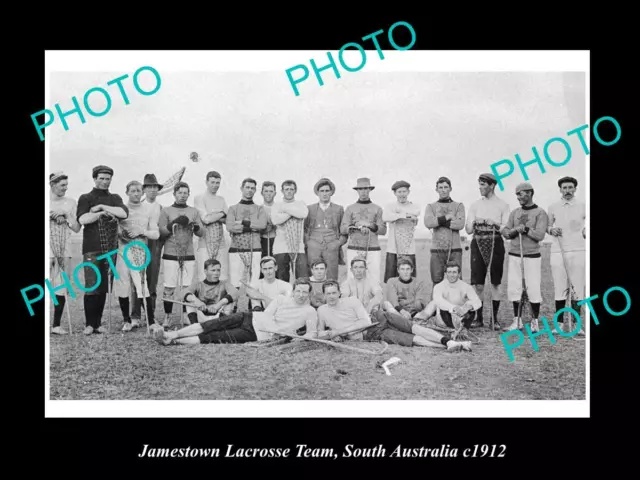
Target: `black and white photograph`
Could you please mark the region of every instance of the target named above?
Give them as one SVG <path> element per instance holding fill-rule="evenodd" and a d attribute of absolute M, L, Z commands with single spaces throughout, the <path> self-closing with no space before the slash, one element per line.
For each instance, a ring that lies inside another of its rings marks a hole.
<path fill-rule="evenodd" d="M 584 51 L 423 51 L 367 50 L 365 67 L 351 72 L 324 51 L 46 51 L 45 127 L 34 128 L 34 142 L 43 131 L 46 155 L 45 258 L 48 282 L 39 301 L 37 289 L 24 292 L 26 311 L 37 301 L 45 303 L 47 417 L 99 416 L 136 417 L 191 416 L 214 417 L 588 417 L 590 311 L 579 301 L 589 297 L 589 53 Z M 361 63 L 361 51 L 347 50 L 342 58 L 351 66 Z"/>

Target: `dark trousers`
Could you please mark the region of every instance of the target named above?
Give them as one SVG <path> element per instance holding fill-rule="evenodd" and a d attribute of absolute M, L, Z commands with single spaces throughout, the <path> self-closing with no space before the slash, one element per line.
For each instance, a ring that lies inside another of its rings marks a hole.
<path fill-rule="evenodd" d="M 475 317 L 476 311 L 471 310 L 464 315 L 461 320 L 462 324 L 465 328 L 469 329 L 473 320 Z M 440 315 L 445 324 L 450 328 L 455 328 L 450 312 L 444 310 L 440 310 Z"/>
<path fill-rule="evenodd" d="M 290 282 L 290 276 L 291 258 L 289 253 L 283 253 L 274 255 L 277 265 L 277 269 L 276 278 L 286 282 Z M 295 272 L 296 278 L 309 277 L 308 264 L 306 253 L 298 253 L 295 264 Z"/>
<path fill-rule="evenodd" d="M 398 259 L 398 255 L 394 253 L 386 253 L 386 261 L 384 279 L 384 284 L 391 278 L 398 277 L 399 275 L 397 269 Z M 416 254 L 411 255 L 401 255 L 401 257 L 410 259 L 413 264 L 414 268 L 413 267 L 412 277 L 417 278 Z"/>
<path fill-rule="evenodd" d="M 452 249 L 449 256 L 449 250 L 439 249 L 441 250 L 431 250 L 430 255 L 430 272 L 433 285 L 436 285 L 444 280 L 445 274 L 445 268 L 448 258 L 450 262 L 454 262 L 458 264 L 460 268 L 460 280 L 462 280 L 462 249 Z"/>
<path fill-rule="evenodd" d="M 102 256 L 102 252 L 92 252 L 83 254 L 83 263 L 92 263 L 98 270 L 88 266 L 84 266 L 84 275 L 85 289 L 94 289 L 91 291 L 85 291 L 83 301 L 84 305 L 86 326 L 90 326 L 97 330 L 101 325 L 101 320 L 109 288 L 110 273 L 111 269 L 109 263 L 106 257 L 99 260 L 95 258 Z M 110 258 L 115 266 L 117 262 L 117 255 L 111 255 Z"/>
<path fill-rule="evenodd" d="M 309 269 L 313 263 L 319 260 L 326 262 L 326 275 L 327 279 L 338 280 L 339 270 L 339 252 L 342 245 L 340 243 L 340 239 L 335 238 L 335 235 L 330 235 L 323 239 L 309 238 L 307 242 L 307 253 Z"/>
<path fill-rule="evenodd" d="M 154 240 L 148 239 L 148 247 L 151 253 L 151 261 L 147 267 L 144 275 L 146 278 L 146 284 L 152 300 L 151 304 L 155 306 L 157 297 L 157 285 L 159 276 L 161 261 L 161 254 L 163 246 L 163 240 Z M 132 307 L 131 318 L 141 319 L 141 304 L 138 300 L 136 289 L 132 288 L 130 299 Z"/>

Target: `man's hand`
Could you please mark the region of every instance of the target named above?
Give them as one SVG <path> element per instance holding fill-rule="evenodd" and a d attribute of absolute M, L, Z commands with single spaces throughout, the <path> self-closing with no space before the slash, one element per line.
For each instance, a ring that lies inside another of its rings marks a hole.
<path fill-rule="evenodd" d="M 101 211 L 105 211 L 103 209 L 104 205 L 100 204 L 101 205 L 97 205 L 91 208 L 90 211 L 92 213 L 96 213 Z"/>
<path fill-rule="evenodd" d="M 519 224 L 514 230 L 519 233 L 523 233 L 525 230 L 526 226 L 522 224 Z"/>
<path fill-rule="evenodd" d="M 493 226 L 497 224 L 496 223 L 490 219 L 486 219 L 485 221 L 484 219 L 485 224 L 489 226 Z"/>
<path fill-rule="evenodd" d="M 135 238 L 143 235 L 145 231 L 142 227 L 137 225 L 134 225 L 127 229 L 124 229 L 124 231 L 128 236 L 130 238 Z"/>
<path fill-rule="evenodd" d="M 364 226 L 360 229 L 360 230 L 363 235 L 368 235 L 370 231 L 368 227 Z"/>
<path fill-rule="evenodd" d="M 418 219 L 417 215 L 412 214 L 408 213 L 405 218 L 411 220 L 416 220 Z"/>
<path fill-rule="evenodd" d="M 550 234 L 554 236 L 562 236 L 562 229 L 559 227 L 552 227 L 550 230 Z"/>
<path fill-rule="evenodd" d="M 404 318 L 411 319 L 411 315 L 410 312 L 407 311 L 403 309 L 403 310 L 400 311 L 400 313 Z"/>
<path fill-rule="evenodd" d="M 58 225 L 61 225 L 67 223 L 67 221 L 66 214 L 60 214 L 55 220 Z"/>
<path fill-rule="evenodd" d="M 445 216 L 445 220 L 451 220 L 453 219 L 453 215 L 449 213 L 448 212 Z"/>

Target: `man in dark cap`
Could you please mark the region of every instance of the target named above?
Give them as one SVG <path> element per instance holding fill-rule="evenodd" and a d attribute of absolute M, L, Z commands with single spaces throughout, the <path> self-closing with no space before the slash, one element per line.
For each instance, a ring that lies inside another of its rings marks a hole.
<path fill-rule="evenodd" d="M 148 291 L 151 299 L 150 302 L 155 310 L 157 295 L 157 285 L 159 276 L 161 261 L 161 257 L 164 239 L 161 237 L 157 239 L 147 238 L 149 251 L 151 252 L 151 261 L 146 269 L 145 275 L 147 282 Z M 148 204 L 151 208 L 151 218 L 155 219 L 159 219 L 163 207 L 156 200 L 159 191 L 162 189 L 163 185 L 158 182 L 155 175 L 151 173 L 145 175 L 142 187 L 144 196 L 143 204 Z M 132 308 L 131 317 L 133 321 L 140 321 L 141 317 L 141 312 L 142 300 L 137 297 L 136 289 L 132 289 L 131 300 Z M 150 316 L 154 316 L 154 312 L 147 312 Z M 155 223 L 155 228 L 159 228 L 159 223 Z"/>
<path fill-rule="evenodd" d="M 412 276 L 416 277 L 417 266 L 414 234 L 421 211 L 420 206 L 408 200 L 411 185 L 405 180 L 395 181 L 391 188 L 397 200 L 383 207 L 382 221 L 388 222 L 388 238 L 386 250 L 386 257 L 384 279 L 385 284 L 389 279 L 397 276 L 398 258 L 409 258 L 415 267 L 412 272 Z"/>
<path fill-rule="evenodd" d="M 101 322 L 107 294 L 109 290 L 109 277 L 110 261 L 115 264 L 117 256 L 113 255 L 108 256 L 104 255 L 117 248 L 117 230 L 103 228 L 104 225 L 112 224 L 120 220 L 128 218 L 129 212 L 120 195 L 110 193 L 109 188 L 114 172 L 109 166 L 100 165 L 93 168 L 93 178 L 96 186 L 88 193 L 81 195 L 78 201 L 77 214 L 78 222 L 84 226 L 82 248 L 83 262 L 92 263 L 100 272 L 99 278 L 95 269 L 84 266 L 84 274 L 85 288 L 91 288 L 99 283 L 98 287 L 91 291 L 86 291 L 83 297 L 86 322 L 84 334 L 89 335 L 93 333 L 104 333 Z M 104 238 L 107 235 L 114 238 Z"/>
<path fill-rule="evenodd" d="M 550 261 L 554 286 L 556 312 L 566 306 L 568 279 L 573 283 L 575 297 L 572 301 L 574 310 L 579 312 L 578 301 L 585 298 L 586 258 L 586 208 L 585 203 L 575 198 L 578 182 L 574 177 L 565 176 L 558 181 L 561 196 L 560 200 L 552 204 L 548 209 L 549 222 L 547 231 L 552 238 Z M 564 314 L 557 319 L 562 328 Z M 585 331 L 581 328 L 578 334 L 583 335 Z"/>
<path fill-rule="evenodd" d="M 372 202 L 370 198 L 370 192 L 375 188 L 368 177 L 357 178 L 357 184 L 353 189 L 357 191 L 359 198 L 357 202 L 348 206 L 345 211 L 341 225 L 341 234 L 349 236 L 346 263 L 350 265 L 352 260 L 357 257 L 364 258 L 367 264 L 368 271 L 367 275 L 376 281 L 381 281 L 381 250 L 379 237 L 387 234 L 387 224 L 382 220 L 383 208 Z M 353 272 L 349 271 L 348 278 L 353 278 Z"/>
<path fill-rule="evenodd" d="M 340 234 L 340 227 L 344 214 L 344 207 L 331 202 L 331 198 L 335 193 L 335 184 L 327 178 L 322 178 L 314 185 L 314 193 L 319 197 L 319 202 L 307 206 L 309 214 L 304 221 L 305 244 L 307 251 L 307 259 L 309 267 L 313 272 L 312 266 L 318 261 L 324 261 L 326 265 L 326 279 L 338 280 L 339 264 L 339 259 L 342 246 L 347 242 L 347 235 Z"/>
<path fill-rule="evenodd" d="M 462 249 L 459 232 L 465 227 L 465 208 L 462 203 L 453 201 L 450 196 L 452 188 L 450 179 L 446 177 L 440 177 L 436 182 L 435 190 L 439 196 L 438 201 L 428 205 L 425 210 L 424 223 L 427 228 L 432 229 L 432 239 L 430 253 L 430 270 L 433 287 L 444 280 L 445 272 L 445 265 L 450 261 L 462 266 Z M 462 275 L 460 270 L 459 275 L 461 280 Z"/>
<path fill-rule="evenodd" d="M 547 213 L 533 202 L 534 188 L 529 182 L 523 182 L 516 186 L 515 192 L 521 207 L 511 211 L 503 236 L 511 241 L 508 264 L 508 299 L 513 302 L 514 318 L 513 323 L 504 330 L 514 330 L 522 328 L 524 318 L 519 317 L 523 286 L 522 271 L 524 271 L 524 278 L 528 299 L 531 305 L 532 315 L 530 322 L 530 328 L 532 332 L 539 332 L 538 320 L 541 300 L 541 262 L 540 243 L 545 237 L 548 225 L 548 218 Z"/>
<path fill-rule="evenodd" d="M 500 287 L 502 280 L 505 251 L 501 233 L 505 231 L 510 212 L 509 204 L 495 195 L 495 189 L 497 181 L 494 175 L 489 173 L 479 175 L 478 181 L 481 198 L 471 204 L 466 221 L 466 234 L 473 234 L 470 256 L 470 283 L 475 289 L 480 298 L 484 299 L 483 295 L 487 272 L 490 272 L 490 282 L 492 286 L 492 314 L 494 321 L 494 330 L 500 330 L 498 319 L 500 300 Z M 471 327 L 480 327 L 484 325 L 483 316 L 483 307 L 477 311 L 476 320 Z"/>
<path fill-rule="evenodd" d="M 70 236 L 71 232 L 79 233 L 81 226 L 77 220 L 77 206 L 75 200 L 66 196 L 68 185 L 68 176 L 60 171 L 51 174 L 49 181 L 51 190 L 50 195 L 50 273 L 51 283 L 54 288 L 63 285 L 62 271 L 66 274 L 67 278 L 71 280 L 71 259 Z M 72 332 L 66 332 L 60 325 L 66 301 L 66 291 L 59 295 L 55 294 L 53 327 L 51 333 L 62 335 Z M 62 268 L 58 263 L 58 261 L 62 261 Z"/>

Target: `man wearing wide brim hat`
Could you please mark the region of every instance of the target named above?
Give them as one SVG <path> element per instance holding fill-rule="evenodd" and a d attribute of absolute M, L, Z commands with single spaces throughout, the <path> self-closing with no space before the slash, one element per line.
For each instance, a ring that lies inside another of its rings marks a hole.
<path fill-rule="evenodd" d="M 82 247 L 83 263 L 92 263 L 100 273 L 99 278 L 96 269 L 84 266 L 84 281 L 86 286 L 100 285 L 93 290 L 84 292 L 84 307 L 86 323 L 84 334 L 102 333 L 106 331 L 102 325 L 102 317 L 109 288 L 109 273 L 110 267 L 109 260 L 116 262 L 118 256 L 112 255 L 108 260 L 106 254 L 117 248 L 117 230 L 108 231 L 112 238 L 104 239 L 100 227 L 100 220 L 103 216 L 110 223 L 128 218 L 129 212 L 120 195 L 108 192 L 114 172 L 112 168 L 104 165 L 97 165 L 92 171 L 95 187 L 89 192 L 80 196 L 78 201 L 77 214 L 79 223 L 84 226 Z M 104 251 L 105 247 L 113 250 Z"/>
<path fill-rule="evenodd" d="M 523 182 L 516 186 L 515 193 L 521 206 L 511 212 L 503 236 L 511 241 L 508 258 L 508 286 L 507 291 L 508 299 L 513 302 L 514 318 L 513 322 L 506 330 L 513 330 L 520 329 L 525 322 L 520 313 L 521 302 L 523 298 L 523 282 L 522 273 L 524 270 L 524 285 L 526 289 L 526 300 L 530 303 L 532 312 L 530 322 L 530 332 L 539 332 L 538 318 L 542 299 L 541 292 L 541 253 L 540 244 L 545 237 L 548 225 L 548 214 L 533 202 L 534 188 L 529 182 Z"/>
<path fill-rule="evenodd" d="M 319 197 L 319 202 L 307 206 L 309 213 L 304 222 L 305 242 L 307 250 L 307 257 L 310 269 L 313 264 L 321 259 L 327 266 L 326 279 L 338 280 L 338 276 L 342 247 L 347 241 L 347 235 L 340 234 L 340 227 L 344 214 L 343 206 L 331 202 L 331 198 L 335 193 L 335 185 L 329 178 L 322 178 L 314 185 L 314 193 Z"/>
<path fill-rule="evenodd" d="M 467 234 L 473 234 L 470 255 L 470 283 L 484 303 L 484 288 L 487 272 L 490 276 L 492 304 L 491 314 L 494 321 L 494 330 L 500 330 L 498 316 L 500 301 L 500 287 L 502 280 L 505 253 L 504 242 L 501 234 L 505 229 L 509 217 L 510 209 L 509 204 L 494 194 L 497 181 L 494 175 L 490 173 L 479 174 L 478 181 L 481 198 L 470 205 L 465 227 Z M 480 327 L 484 325 L 483 316 L 483 307 L 477 311 L 476 320 L 471 327 Z"/>
<path fill-rule="evenodd" d="M 547 233 L 551 234 L 551 242 L 550 262 L 553 280 L 556 312 L 567 306 L 573 307 L 575 311 L 580 311 L 577 302 L 585 297 L 586 259 L 586 204 L 574 197 L 579 182 L 574 177 L 566 176 L 557 181 L 561 196 L 560 200 L 550 205 L 547 212 L 549 221 Z M 570 287 L 569 280 L 570 279 L 576 296 L 572 301 L 572 305 L 566 305 L 567 294 L 566 290 Z M 563 328 L 563 315 L 559 315 L 558 320 L 559 326 Z M 584 334 L 583 327 L 577 333 Z"/>
<path fill-rule="evenodd" d="M 367 276 L 377 281 L 382 281 L 381 274 L 381 250 L 379 240 L 379 236 L 387 234 L 387 225 L 382 219 L 383 210 L 381 206 L 373 203 L 370 199 L 370 192 L 375 189 L 368 177 L 357 178 L 356 185 L 352 188 L 358 192 L 359 198 L 357 202 L 347 207 L 341 223 L 341 234 L 349 236 L 346 263 L 350 266 L 352 260 L 357 257 L 364 258 L 367 263 Z M 349 270 L 348 279 L 353 278 L 353 273 Z"/>
<path fill-rule="evenodd" d="M 155 310 L 157 295 L 157 286 L 161 262 L 161 257 L 164 239 L 161 237 L 157 239 L 147 239 L 149 249 L 151 253 L 151 261 L 147 267 L 145 274 L 148 290 L 150 294 L 151 302 Z M 159 183 L 153 173 L 149 173 L 144 175 L 143 186 L 144 199 L 141 201 L 151 206 L 152 210 L 152 218 L 159 218 L 162 207 L 156 199 L 159 191 L 164 187 Z M 141 314 L 142 300 L 137 298 L 136 289 L 132 289 L 131 297 L 130 298 L 132 306 L 131 318 L 135 321 L 141 320 Z M 147 312 L 152 316 L 154 312 Z M 160 319 L 155 321 L 160 323 Z"/>

